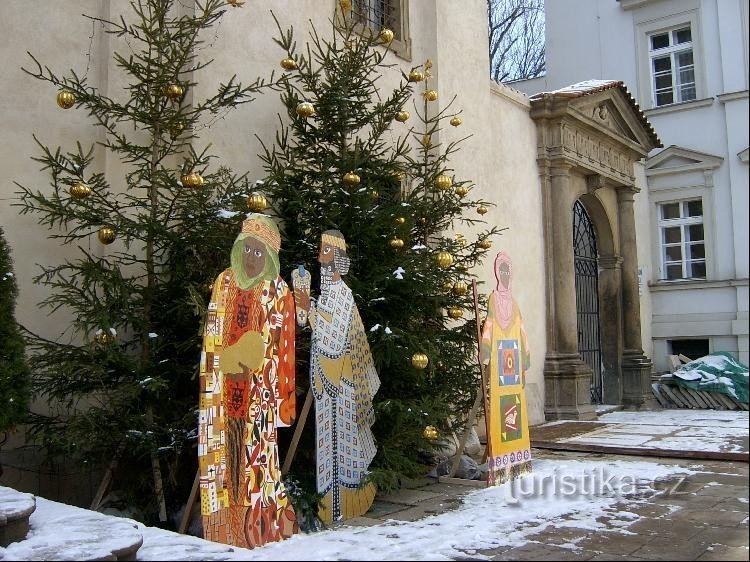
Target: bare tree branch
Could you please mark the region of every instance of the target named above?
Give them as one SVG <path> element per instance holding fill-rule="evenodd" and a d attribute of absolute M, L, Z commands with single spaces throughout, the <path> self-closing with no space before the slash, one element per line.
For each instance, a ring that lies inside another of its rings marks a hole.
<path fill-rule="evenodd" d="M 544 11 L 544 0 L 487 0 L 490 71 L 491 76 L 497 83 L 536 77 L 544 73 L 545 68 Z"/>

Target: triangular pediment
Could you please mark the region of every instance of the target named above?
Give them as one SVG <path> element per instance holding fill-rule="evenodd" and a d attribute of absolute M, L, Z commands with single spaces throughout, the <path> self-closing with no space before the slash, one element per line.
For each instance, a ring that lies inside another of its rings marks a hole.
<path fill-rule="evenodd" d="M 609 88 L 609 89 L 573 99 L 570 103 L 570 110 L 581 120 L 605 134 L 632 146 L 636 145 L 645 148 L 647 153 L 654 145 L 655 133 L 632 99 L 627 99 L 624 88 Z"/>
<path fill-rule="evenodd" d="M 681 147 L 675 145 L 671 145 L 646 161 L 646 175 L 654 175 L 683 172 L 712 170 L 719 167 L 723 161 L 723 158 L 713 155 Z"/>

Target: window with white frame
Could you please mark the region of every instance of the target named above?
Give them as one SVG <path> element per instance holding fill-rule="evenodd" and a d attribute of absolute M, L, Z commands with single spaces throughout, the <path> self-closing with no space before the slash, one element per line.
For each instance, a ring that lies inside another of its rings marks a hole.
<path fill-rule="evenodd" d="M 703 204 L 701 198 L 694 199 L 660 203 L 658 211 L 658 225 L 660 240 L 662 279 L 668 280 L 687 279 L 706 279 L 706 265 L 703 217 Z"/>
<path fill-rule="evenodd" d="M 696 99 L 696 78 L 694 62 L 691 26 L 689 24 L 649 34 L 648 39 L 650 68 L 654 106 L 659 106 L 688 101 Z"/>

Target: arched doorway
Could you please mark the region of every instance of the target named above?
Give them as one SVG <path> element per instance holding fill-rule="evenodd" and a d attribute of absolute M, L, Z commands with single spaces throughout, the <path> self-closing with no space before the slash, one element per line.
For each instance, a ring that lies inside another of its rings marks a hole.
<path fill-rule="evenodd" d="M 602 403 L 603 390 L 602 385 L 603 378 L 602 355 L 600 341 L 598 273 L 598 253 L 596 235 L 593 223 L 582 203 L 576 200 L 573 209 L 573 240 L 575 271 L 578 352 L 583 360 L 592 370 L 590 390 L 591 402 L 595 404 Z"/>

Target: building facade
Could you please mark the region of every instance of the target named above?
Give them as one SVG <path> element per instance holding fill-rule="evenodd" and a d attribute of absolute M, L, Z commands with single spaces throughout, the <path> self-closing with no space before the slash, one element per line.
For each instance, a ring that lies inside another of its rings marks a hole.
<path fill-rule="evenodd" d="M 744 0 L 572 0 L 546 3 L 546 76 L 511 84 L 528 95 L 552 91 L 582 80 L 621 79 L 639 102 L 640 108 L 658 133 L 665 148 L 651 150 L 644 164 L 648 194 L 638 212 L 638 236 L 648 241 L 638 259 L 642 298 L 650 310 L 650 342 L 645 342 L 657 372 L 669 370 L 668 356 L 680 354 L 693 358 L 715 351 L 728 351 L 748 364 L 748 61 L 748 3 Z"/>

